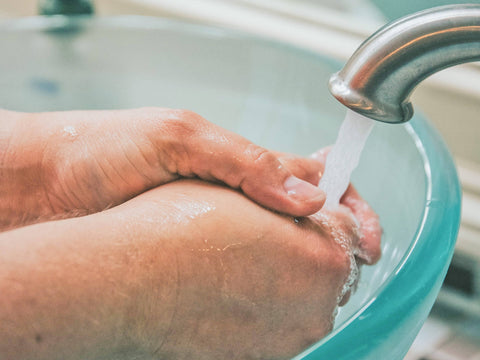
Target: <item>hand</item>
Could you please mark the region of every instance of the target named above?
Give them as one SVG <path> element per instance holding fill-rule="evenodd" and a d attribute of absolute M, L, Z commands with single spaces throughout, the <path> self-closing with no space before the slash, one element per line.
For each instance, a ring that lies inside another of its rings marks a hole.
<path fill-rule="evenodd" d="M 274 213 L 258 206 L 231 190 L 197 182 L 183 181 L 150 191 L 115 210 L 115 215 L 139 225 L 145 220 L 146 238 L 157 222 L 176 223 L 175 238 L 183 240 L 174 244 L 177 289 L 174 309 L 167 329 L 159 327 L 153 304 L 155 297 L 150 293 L 140 303 L 139 312 L 146 321 L 137 323 L 135 334 L 142 334 L 134 341 L 145 354 L 154 354 L 153 358 L 200 359 L 246 358 L 269 359 L 290 358 L 331 331 L 336 307 L 345 305 L 356 286 L 359 272 L 354 270 L 366 264 L 375 264 L 380 258 L 381 229 L 378 217 L 351 184 L 343 197 L 338 211 L 316 213 L 306 218 L 296 218 Z M 317 182 L 316 173 L 307 171 L 292 159 L 288 169 L 299 176 Z M 324 163 L 323 150 L 313 158 Z"/>
<path fill-rule="evenodd" d="M 296 216 L 305 216 L 318 211 L 324 203 L 324 193 L 304 179 L 296 178 L 275 154 L 253 144 L 247 140 L 210 123 L 191 111 L 152 108 L 133 110 L 111 111 L 80 111 L 28 114 L 0 111 L 0 162 L 0 230 L 11 228 L 35 222 L 94 213 L 119 204 L 149 189 L 183 177 L 196 177 L 206 180 L 222 182 L 233 188 L 238 188 L 255 201 L 268 208 Z M 310 160 L 303 160 L 309 166 L 315 166 Z"/>
<path fill-rule="evenodd" d="M 159 278 L 153 267 L 147 287 L 139 292 L 144 294 L 134 315 L 136 334 L 142 334 L 134 340 L 145 353 L 156 354 L 154 358 L 197 359 L 283 359 L 289 358 L 324 336 L 332 329 L 335 307 L 346 302 L 352 289 L 344 287 L 354 267 L 376 262 L 380 254 L 380 229 L 377 216 L 369 217 L 371 210 L 351 187 L 343 202 L 358 205 L 351 209 L 343 204 L 338 212 L 317 214 L 300 219 L 273 213 L 255 204 L 232 190 L 194 181 L 181 181 L 148 192 L 112 211 L 111 216 L 118 216 L 136 226 L 137 239 L 150 243 L 166 223 L 176 223 L 174 240 L 161 246 L 157 251 L 172 251 L 176 277 L 175 303 L 167 331 L 158 324 L 162 313 L 155 305 L 157 296 L 154 289 L 162 286 L 153 279 Z M 352 211 L 372 224 L 365 236 L 352 216 Z"/>
<path fill-rule="evenodd" d="M 354 266 L 375 263 L 380 255 L 378 218 L 351 187 L 342 200 L 343 204 L 337 212 L 322 212 L 306 218 L 295 218 L 266 210 L 232 189 L 194 180 L 181 180 L 156 188 L 112 209 L 93 215 L 39 224 L 0 234 L 0 328 L 0 358 L 73 359 L 127 358 L 158 359 L 223 359 L 227 358 L 276 359 L 289 358 L 330 331 L 336 306 L 346 302 L 350 288 L 344 286 Z M 291 163 L 291 171 L 307 177 L 314 175 L 301 167 L 295 168 Z M 360 225 L 352 216 L 352 212 L 361 220 Z"/>

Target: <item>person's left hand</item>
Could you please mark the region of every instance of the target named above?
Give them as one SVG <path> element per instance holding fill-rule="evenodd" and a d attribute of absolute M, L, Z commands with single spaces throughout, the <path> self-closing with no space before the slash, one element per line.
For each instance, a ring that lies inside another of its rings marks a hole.
<path fill-rule="evenodd" d="M 305 216 L 319 211 L 325 200 L 325 194 L 317 187 L 318 175 L 303 177 L 288 170 L 288 160 L 252 143 L 246 139 L 211 123 L 191 111 L 154 108 L 114 111 L 77 111 L 29 114 L 0 111 L 0 231 L 32 223 L 93 213 L 120 204 L 149 189 L 183 177 L 197 177 L 205 180 L 224 183 L 232 188 L 241 189 L 244 194 L 265 207 L 294 216 Z M 322 169 L 319 164 L 311 159 L 296 160 L 310 174 L 315 174 Z"/>

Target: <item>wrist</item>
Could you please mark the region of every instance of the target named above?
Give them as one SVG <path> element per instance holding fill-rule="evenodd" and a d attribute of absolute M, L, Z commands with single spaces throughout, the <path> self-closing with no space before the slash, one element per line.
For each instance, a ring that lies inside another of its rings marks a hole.
<path fill-rule="evenodd" d="M 212 264 L 206 264 L 203 257 L 199 258 L 197 249 L 205 245 L 198 232 L 204 220 L 184 221 L 189 218 L 188 211 L 179 213 L 172 208 L 172 204 L 196 202 L 183 192 L 179 193 L 169 184 L 145 193 L 130 201 L 104 213 L 109 219 L 108 223 L 121 223 L 123 228 L 118 230 L 127 241 L 123 254 L 130 254 L 128 262 L 128 270 L 122 278 L 128 306 L 123 307 L 124 314 L 125 344 L 131 344 L 130 348 L 148 357 L 154 354 L 158 357 L 177 357 L 176 353 L 185 341 L 194 335 L 195 327 L 191 326 L 201 314 L 196 313 L 200 306 L 198 301 L 202 299 L 198 292 L 213 294 L 211 279 L 217 276 L 212 273 Z"/>
<path fill-rule="evenodd" d="M 18 123 L 18 113 L 2 109 L 0 109 L 0 165 L 0 174 L 4 171 L 5 163 L 10 152 L 10 148 L 13 134 Z"/>
<path fill-rule="evenodd" d="M 42 134 L 37 131 L 33 123 L 35 115 L 4 110 L 0 110 L 0 195 L 0 231 L 32 223 L 46 214 L 48 206 L 44 200 L 43 185 L 42 181 L 44 177 L 42 163 L 44 145 L 42 139 Z"/>

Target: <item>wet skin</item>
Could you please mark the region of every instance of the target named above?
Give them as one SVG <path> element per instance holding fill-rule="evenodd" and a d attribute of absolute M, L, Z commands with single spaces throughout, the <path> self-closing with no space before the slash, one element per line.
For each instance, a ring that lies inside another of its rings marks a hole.
<path fill-rule="evenodd" d="M 0 109 L 0 231 L 10 229 L 40 221 L 90 214 L 118 205 L 147 190 L 178 179 L 188 177 L 220 182 L 241 190 L 250 198 L 268 208 L 295 216 L 306 216 L 318 211 L 325 201 L 325 194 L 307 181 L 294 176 L 273 152 L 252 143 L 246 139 L 211 123 L 192 111 L 160 108 L 143 108 L 131 110 L 101 111 L 74 111 L 43 113 L 20 113 Z"/>
<path fill-rule="evenodd" d="M 288 359 L 329 332 L 332 326 L 332 316 L 339 302 L 346 301 L 339 297 L 351 270 L 349 251 L 360 255 L 356 259 L 362 263 L 374 263 L 379 257 L 379 227 L 365 237 L 346 206 L 337 212 L 298 219 L 267 210 L 232 189 L 195 180 L 180 180 L 149 191 L 117 207 L 94 215 L 33 225 L 0 234 L 0 273 L 5 278 L 0 284 L 0 332 L 9 335 L 0 342 L 0 353 L 3 359 L 28 359 L 32 353 L 35 359 L 101 359 L 110 356 L 120 359 L 135 354 L 144 359 Z M 351 189 L 351 199 L 363 203 Z M 338 236 L 343 236 L 346 248 L 339 245 Z M 17 324 L 14 328 L 4 329 L 9 324 Z"/>
<path fill-rule="evenodd" d="M 316 160 L 270 152 L 211 124 L 192 112 L 163 109 L 141 109 L 124 111 L 25 114 L 0 111 L 0 115 L 13 120 L 0 123 L 0 230 L 13 229 L 0 234 L 0 335 L 0 359 L 280 359 L 289 358 L 330 331 L 335 308 L 348 300 L 350 293 L 345 287 L 353 265 L 372 264 L 379 259 L 381 231 L 377 216 L 350 186 L 338 211 L 315 213 L 324 203 L 324 195 L 312 191 L 323 169 L 324 153 L 317 154 Z M 182 179 L 186 177 L 199 177 L 210 182 Z"/>

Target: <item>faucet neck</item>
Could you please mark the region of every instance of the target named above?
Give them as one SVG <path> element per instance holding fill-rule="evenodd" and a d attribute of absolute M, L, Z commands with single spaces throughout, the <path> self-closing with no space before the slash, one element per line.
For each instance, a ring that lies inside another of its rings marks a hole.
<path fill-rule="evenodd" d="M 346 106 L 363 115 L 383 122 L 398 123 L 408 121 L 413 114 L 413 108 L 409 100 L 411 93 L 418 84 L 432 74 L 445 68 L 462 63 L 480 60 L 480 5 L 456 5 L 439 7 L 424 11 L 402 18 L 383 27 L 366 40 L 352 56 L 342 70 L 330 78 L 330 89 L 333 95 Z"/>

